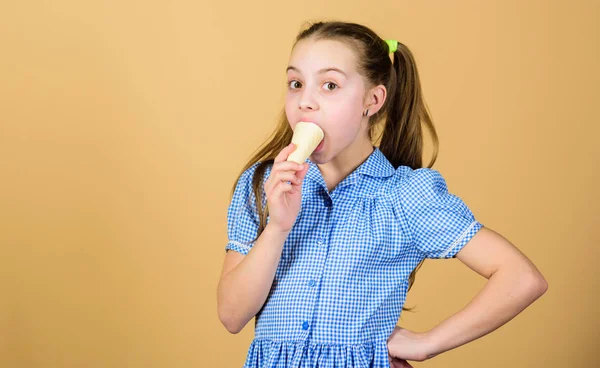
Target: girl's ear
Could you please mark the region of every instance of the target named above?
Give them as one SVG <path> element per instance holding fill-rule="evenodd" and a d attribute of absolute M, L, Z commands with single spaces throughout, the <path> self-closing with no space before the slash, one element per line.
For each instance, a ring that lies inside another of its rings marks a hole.
<path fill-rule="evenodd" d="M 368 115 L 371 116 L 379 111 L 383 105 L 385 101 L 387 95 L 387 91 L 384 85 L 379 85 L 372 88 L 367 92 L 365 102 L 365 106 L 363 111 L 368 109 L 369 112 Z"/>

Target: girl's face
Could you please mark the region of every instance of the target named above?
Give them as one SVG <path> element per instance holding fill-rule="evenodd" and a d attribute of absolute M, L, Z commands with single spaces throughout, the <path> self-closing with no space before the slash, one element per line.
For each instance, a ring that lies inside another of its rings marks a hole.
<path fill-rule="evenodd" d="M 350 48 L 340 41 L 307 39 L 298 42 L 291 54 L 287 72 L 288 84 L 285 106 L 287 118 L 293 130 L 299 121 L 313 122 L 320 126 L 324 133 L 324 140 L 317 150 L 310 156 L 313 162 L 324 164 L 352 145 L 365 143 L 357 140 L 369 140 L 366 132 L 368 119 L 363 118 L 365 89 L 364 79 L 356 70 L 356 56 Z"/>

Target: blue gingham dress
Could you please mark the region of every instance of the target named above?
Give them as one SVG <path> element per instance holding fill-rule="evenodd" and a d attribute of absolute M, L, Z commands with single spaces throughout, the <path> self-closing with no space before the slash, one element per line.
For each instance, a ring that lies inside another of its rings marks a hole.
<path fill-rule="evenodd" d="M 301 211 L 283 247 L 281 258 L 267 300 L 255 318 L 255 337 L 249 348 L 244 368 L 273 367 L 389 367 L 387 340 L 397 324 L 406 296 L 409 275 L 424 258 L 453 258 L 483 225 L 476 220 L 470 210 L 460 198 L 448 192 L 445 181 L 438 171 L 428 168 L 412 169 L 407 166 L 393 167 L 377 146 L 373 153 L 332 191 L 328 190 L 318 167 L 307 159 L 310 166 L 303 184 Z M 256 163 L 241 175 L 228 210 L 228 249 L 247 254 L 257 233 L 258 221 L 251 184 Z M 264 180 L 271 173 L 268 167 Z"/>

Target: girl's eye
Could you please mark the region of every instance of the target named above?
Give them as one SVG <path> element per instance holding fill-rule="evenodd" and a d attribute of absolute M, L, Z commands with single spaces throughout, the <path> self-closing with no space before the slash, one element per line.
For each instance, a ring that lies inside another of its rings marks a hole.
<path fill-rule="evenodd" d="M 327 90 L 332 91 L 336 89 L 337 88 L 339 87 L 334 83 L 332 82 L 328 82 L 324 85 L 326 85 Z"/>
<path fill-rule="evenodd" d="M 295 89 L 300 88 L 301 84 L 301 83 L 295 80 L 291 80 L 293 81 L 288 82 L 288 87 L 292 89 Z"/>
<path fill-rule="evenodd" d="M 302 85 L 299 81 L 295 80 L 291 80 L 293 81 L 288 82 L 288 87 L 292 89 L 297 89 L 302 87 Z M 324 84 L 325 88 L 329 91 L 332 91 L 338 88 L 339 88 L 336 83 L 331 82 L 327 82 Z"/>

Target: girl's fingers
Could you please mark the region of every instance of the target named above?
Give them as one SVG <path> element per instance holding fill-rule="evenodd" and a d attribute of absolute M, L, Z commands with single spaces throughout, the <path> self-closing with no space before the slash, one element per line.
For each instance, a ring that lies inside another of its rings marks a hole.
<path fill-rule="evenodd" d="M 283 161 L 274 164 L 268 177 L 264 187 L 267 194 L 279 181 L 284 180 L 294 183 L 300 179 L 297 175 L 306 165 L 300 165 L 294 162 Z M 284 173 L 288 173 L 290 175 L 281 175 Z"/>
<path fill-rule="evenodd" d="M 279 182 L 273 189 L 272 197 L 273 199 L 277 199 L 281 197 L 284 193 L 289 192 L 292 190 L 292 185 L 283 182 Z"/>
<path fill-rule="evenodd" d="M 275 163 L 282 162 L 284 162 L 292 151 L 295 149 L 295 145 L 292 143 L 291 143 L 283 149 L 277 156 L 274 160 Z"/>
<path fill-rule="evenodd" d="M 301 170 L 302 170 L 303 166 L 302 165 L 292 161 L 282 161 L 284 162 L 280 162 L 274 163 L 274 164 L 271 171 L 273 172 L 280 171 L 292 171 L 297 172 Z"/>
<path fill-rule="evenodd" d="M 294 187 L 300 186 L 308 169 L 308 165 L 298 163 L 286 160 L 289 155 L 295 148 L 295 144 L 291 143 L 283 149 L 275 159 L 272 167 L 271 172 L 264 185 L 265 194 L 269 195 L 277 186 L 277 185 L 283 181 L 290 183 Z"/>
<path fill-rule="evenodd" d="M 293 184 L 298 185 L 302 182 L 298 177 L 295 172 L 286 172 L 278 171 L 271 174 L 267 180 L 264 187 L 266 193 L 269 193 L 275 185 L 276 185 L 280 182 L 290 182 Z"/>
<path fill-rule="evenodd" d="M 304 162 L 301 166 L 301 170 L 296 173 L 297 176 L 301 183 L 303 181 L 308 171 L 309 167 L 309 165 L 305 163 Z"/>
<path fill-rule="evenodd" d="M 267 196 L 272 192 L 273 187 L 277 184 L 275 180 L 274 181 L 272 176 L 269 176 L 266 181 L 264 185 L 264 190 Z"/>
<path fill-rule="evenodd" d="M 309 166 L 308 164 L 303 164 L 302 167 L 302 169 L 295 174 L 296 182 L 292 182 L 296 188 L 299 188 L 302 184 L 307 173 Z"/>
<path fill-rule="evenodd" d="M 390 362 L 393 368 L 413 368 L 413 366 L 406 361 L 406 360 L 394 358 L 392 358 L 391 357 Z"/>
<path fill-rule="evenodd" d="M 274 179 L 276 181 L 289 181 L 293 183 L 299 183 L 299 179 L 295 173 L 289 172 L 279 172 L 275 174 Z"/>

